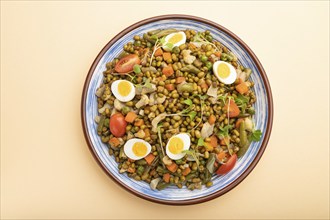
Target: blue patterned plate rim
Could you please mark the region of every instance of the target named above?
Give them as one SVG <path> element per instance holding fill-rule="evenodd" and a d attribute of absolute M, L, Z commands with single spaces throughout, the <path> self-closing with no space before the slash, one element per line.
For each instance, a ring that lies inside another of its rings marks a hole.
<path fill-rule="evenodd" d="M 268 143 L 272 129 L 273 115 L 273 103 L 271 89 L 267 76 L 260 62 L 252 50 L 238 37 L 233 33 L 224 27 L 212 21 L 202 18 L 190 15 L 174 14 L 167 15 L 164 15 L 148 18 L 138 22 L 126 28 L 109 41 L 96 57 L 89 71 L 84 84 L 81 102 L 81 118 L 84 135 L 90 150 L 95 159 L 108 176 L 112 178 L 115 182 L 126 190 L 141 198 L 158 203 L 170 205 L 187 205 L 196 204 L 208 201 L 218 197 L 226 193 L 235 187 L 247 177 L 259 161 Z M 89 87 L 91 83 L 91 81 L 96 69 L 104 56 L 112 45 L 119 41 L 123 36 L 140 27 L 160 21 L 165 22 L 171 20 L 192 21 L 201 23 L 218 30 L 236 42 L 249 56 L 253 62 L 261 80 L 266 97 L 267 106 L 265 106 L 266 115 L 265 130 L 263 130 L 263 134 L 262 141 L 253 159 L 247 167 L 241 172 L 239 176 L 223 188 L 220 189 L 209 194 L 193 198 L 175 200 L 158 198 L 154 196 L 143 193 L 125 184 L 107 168 L 102 159 L 96 150 L 88 130 L 86 105 Z"/>

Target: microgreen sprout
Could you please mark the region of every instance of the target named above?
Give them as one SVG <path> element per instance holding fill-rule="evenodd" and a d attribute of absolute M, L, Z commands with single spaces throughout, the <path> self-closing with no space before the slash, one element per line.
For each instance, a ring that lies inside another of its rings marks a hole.
<path fill-rule="evenodd" d="M 173 44 L 168 42 L 166 44 L 165 41 L 165 36 L 160 39 L 159 40 L 157 36 L 153 36 L 156 38 L 156 43 L 155 41 L 154 47 L 150 60 L 149 66 L 151 66 L 153 58 L 154 58 L 154 55 L 157 50 L 162 47 L 167 47 L 170 51 L 172 50 L 174 46 Z"/>
<path fill-rule="evenodd" d="M 198 168 L 199 170 L 199 160 L 197 155 L 195 151 L 196 150 L 191 149 L 190 150 L 186 150 L 182 151 L 182 153 L 186 153 L 187 155 L 191 155 L 194 159 L 196 162 Z"/>
<path fill-rule="evenodd" d="M 210 44 L 213 48 L 214 47 L 216 51 L 219 51 L 219 48 L 213 43 L 209 41 L 208 41 L 200 32 L 196 34 L 193 39 L 192 42 L 198 42 L 208 45 L 206 44 Z"/>

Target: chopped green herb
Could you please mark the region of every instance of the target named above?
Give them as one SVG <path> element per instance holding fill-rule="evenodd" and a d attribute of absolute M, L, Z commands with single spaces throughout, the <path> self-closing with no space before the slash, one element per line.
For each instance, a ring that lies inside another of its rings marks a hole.
<path fill-rule="evenodd" d="M 191 99 L 187 98 L 189 99 L 184 100 L 183 102 L 188 105 L 191 106 L 193 104 Z"/>
<path fill-rule="evenodd" d="M 198 95 L 201 100 L 205 100 L 208 96 L 209 95 Z"/>
<path fill-rule="evenodd" d="M 167 43 L 163 46 L 166 46 L 168 49 L 172 50 L 174 46 L 172 43 Z"/>
<path fill-rule="evenodd" d="M 165 42 L 165 36 L 160 39 L 160 43 L 162 46 Z"/>
<path fill-rule="evenodd" d="M 241 108 L 242 113 L 245 113 L 246 108 L 250 98 L 246 96 L 244 96 L 240 94 L 237 94 L 239 95 L 235 98 L 234 99 L 235 102 L 239 108 Z"/>
<path fill-rule="evenodd" d="M 263 133 L 259 130 L 254 130 L 251 134 L 250 138 L 249 136 L 250 141 L 256 141 L 254 142 L 260 141 L 262 134 Z"/>
<path fill-rule="evenodd" d="M 143 87 L 146 88 L 152 88 L 152 84 L 150 83 L 150 79 L 146 78 L 145 79 L 144 77 L 145 81 L 143 85 L 139 84 L 135 85 L 136 87 L 143 88 Z"/>
<path fill-rule="evenodd" d="M 204 139 L 203 138 L 199 138 L 198 141 L 197 146 L 204 146 Z"/>
<path fill-rule="evenodd" d="M 233 97 L 228 95 L 229 94 L 223 94 L 225 95 L 220 95 L 219 94 L 218 99 L 222 101 L 225 106 L 226 103 L 228 98 L 229 99 L 233 99 Z"/>
<path fill-rule="evenodd" d="M 197 113 L 196 111 L 192 111 L 188 113 L 189 118 L 190 116 L 191 121 L 196 117 Z"/>
<path fill-rule="evenodd" d="M 136 63 L 133 67 L 133 69 L 134 73 L 138 74 L 141 73 L 141 69 L 139 65 L 137 64 Z"/>
<path fill-rule="evenodd" d="M 217 135 L 218 135 L 219 138 L 223 138 L 229 135 L 229 130 L 234 126 L 230 125 L 228 125 L 222 128 L 221 127 L 219 128 L 220 130 Z"/>
<path fill-rule="evenodd" d="M 248 103 L 250 98 L 246 96 L 239 94 L 238 95 L 235 99 L 235 101 L 238 105 L 244 103 Z"/>
<path fill-rule="evenodd" d="M 224 95 L 220 95 L 219 94 L 218 99 L 222 101 L 225 106 L 227 95 L 227 94 Z"/>

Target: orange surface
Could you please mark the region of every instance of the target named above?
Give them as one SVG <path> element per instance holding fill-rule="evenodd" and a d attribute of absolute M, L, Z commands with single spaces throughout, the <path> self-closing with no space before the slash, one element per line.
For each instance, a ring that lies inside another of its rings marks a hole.
<path fill-rule="evenodd" d="M 1 179 L 1 219 L 202 219 L 329 219 L 329 213 L 329 2 L 295 1 L 288 2 L 202 1 L 161 2 L 69 1 L 1 1 Z M 206 203 L 192 206 L 176 207 L 155 204 L 141 199 L 127 192 L 113 182 L 98 165 L 89 151 L 83 135 L 80 119 L 80 100 L 85 77 L 95 57 L 107 42 L 119 32 L 131 24 L 148 17 L 171 13 L 183 13 L 202 17 L 215 21 L 234 32 L 249 45 L 259 58 L 268 75 L 274 98 L 274 119 L 273 130 L 267 149 L 256 167 L 248 177 L 234 189 L 221 197 Z"/>

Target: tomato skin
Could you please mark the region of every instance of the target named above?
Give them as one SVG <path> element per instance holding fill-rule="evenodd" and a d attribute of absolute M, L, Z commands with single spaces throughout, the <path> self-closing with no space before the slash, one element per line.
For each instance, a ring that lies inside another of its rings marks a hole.
<path fill-rule="evenodd" d="M 116 73 L 117 72 L 121 74 L 124 74 L 128 72 L 132 71 L 135 64 L 140 64 L 141 61 L 137 54 L 130 54 L 126 56 L 122 58 L 121 58 L 115 66 Z"/>
<path fill-rule="evenodd" d="M 126 129 L 127 123 L 125 120 L 125 117 L 120 113 L 116 113 L 110 117 L 109 126 L 111 133 L 116 137 L 121 137 L 126 133 Z"/>
<path fill-rule="evenodd" d="M 227 173 L 234 168 L 235 165 L 237 160 L 237 155 L 235 154 L 233 154 L 228 160 L 225 164 L 221 165 L 216 172 L 217 174 L 222 175 Z"/>

